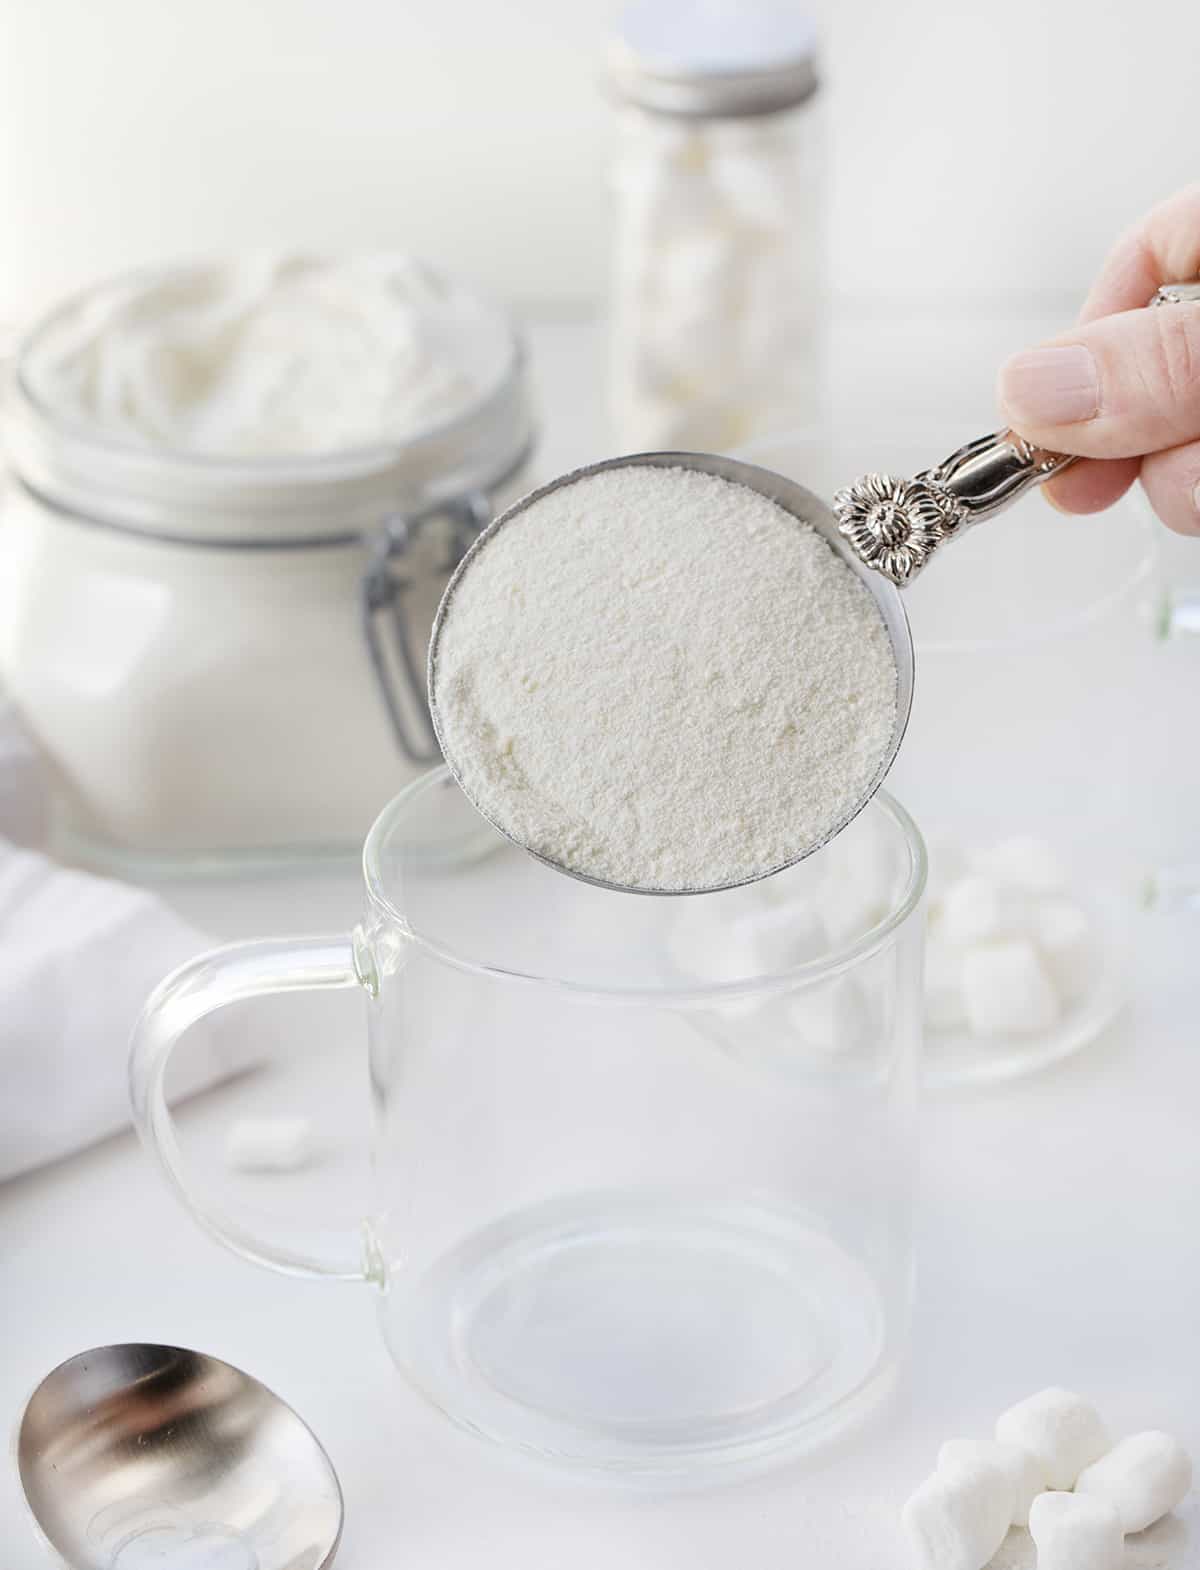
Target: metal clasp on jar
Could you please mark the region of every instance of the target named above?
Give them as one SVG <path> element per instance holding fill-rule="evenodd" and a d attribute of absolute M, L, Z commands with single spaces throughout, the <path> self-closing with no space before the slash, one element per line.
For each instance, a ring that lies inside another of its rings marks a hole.
<path fill-rule="evenodd" d="M 475 538 L 491 519 L 492 505 L 486 493 L 476 491 L 410 515 L 398 514 L 385 520 L 374 541 L 361 588 L 361 620 L 368 653 L 397 744 L 406 758 L 416 766 L 433 766 L 441 757 L 428 708 L 424 651 L 429 630 L 415 627 L 410 611 L 411 595 L 421 580 L 406 569 L 419 538 L 435 519 L 445 519 L 448 525 L 445 556 L 436 569 L 448 579 Z"/>

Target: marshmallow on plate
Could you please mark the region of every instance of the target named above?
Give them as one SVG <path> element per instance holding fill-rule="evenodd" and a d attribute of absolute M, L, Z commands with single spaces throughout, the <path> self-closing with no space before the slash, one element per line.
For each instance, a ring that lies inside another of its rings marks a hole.
<path fill-rule="evenodd" d="M 765 908 L 737 917 L 731 925 L 730 939 L 750 967 L 744 974 L 754 976 L 771 976 L 780 974 L 818 957 L 828 948 L 828 941 L 821 918 L 811 906 L 799 899 L 789 903 Z"/>
<path fill-rule="evenodd" d="M 1124 1533 L 1134 1533 L 1145 1529 L 1178 1505 L 1189 1491 L 1192 1481 L 1192 1462 L 1183 1447 L 1173 1436 L 1161 1431 L 1147 1431 L 1125 1438 L 1106 1454 L 1082 1471 L 1075 1485 L 1076 1493 L 1107 1501 L 1117 1511 Z"/>
<path fill-rule="evenodd" d="M 1048 1387 L 1011 1407 L 998 1418 L 995 1427 L 995 1438 L 1002 1443 L 1022 1448 L 1031 1454 L 1040 1466 L 1045 1486 L 1053 1491 L 1073 1488 L 1079 1474 L 1111 1448 L 1111 1441 L 1101 1418 L 1093 1407 L 1076 1394 L 1059 1387 Z"/>
<path fill-rule="evenodd" d="M 1120 1570 L 1123 1557 L 1123 1534 L 1116 1510 L 1105 1501 L 1066 1492 L 1048 1492 L 1039 1495 L 1033 1502 L 1030 1512 L 1030 1532 L 1036 1545 L 1038 1570 Z"/>
<path fill-rule="evenodd" d="M 926 1025 L 932 1030 L 945 1031 L 960 1029 L 966 1025 L 967 1018 L 962 989 L 962 954 L 938 937 L 931 935 L 926 940 L 924 963 L 924 1017 Z"/>
<path fill-rule="evenodd" d="M 1063 866 L 1052 847 L 1043 840 L 1031 835 L 1018 835 L 1009 837 L 973 854 L 970 860 L 977 871 L 1007 886 L 1024 890 L 1031 894 L 1042 895 L 1057 893 L 1064 887 L 1066 879 Z"/>
<path fill-rule="evenodd" d="M 939 936 L 947 942 L 962 946 L 1024 934 L 1028 929 L 1029 916 L 1027 899 L 1023 893 L 986 877 L 970 875 L 952 882 L 946 889 L 941 900 L 938 925 Z"/>
<path fill-rule="evenodd" d="M 989 1461 L 1008 1476 L 1012 1494 L 1010 1524 L 1022 1526 L 1027 1525 L 1032 1501 L 1044 1488 L 1040 1466 L 1034 1457 L 1021 1447 L 989 1440 L 955 1439 L 944 1443 L 939 1450 L 937 1463 L 939 1471 L 971 1465 L 980 1460 Z"/>
<path fill-rule="evenodd" d="M 1052 981 L 1062 999 L 1068 1002 L 1075 1001 L 1085 993 L 1092 978 L 1094 964 L 1091 925 L 1085 912 L 1072 901 L 1061 897 L 1038 901 L 1031 912 L 1031 935 Z"/>
<path fill-rule="evenodd" d="M 966 950 L 962 964 L 963 1001 L 970 1030 L 978 1036 L 1033 1035 L 1053 1027 L 1059 1016 L 1059 1002 L 1036 947 L 1025 938 L 981 944 Z"/>
<path fill-rule="evenodd" d="M 925 1480 L 904 1505 L 901 1518 L 917 1570 L 982 1570 L 998 1549 L 1007 1534 L 1013 1507 L 1013 1492 L 1010 1474 L 997 1462 L 977 1454 L 963 1455 Z"/>
<path fill-rule="evenodd" d="M 798 991 L 787 998 L 786 1011 L 789 1023 L 803 1044 L 819 1054 L 831 1055 L 854 1050 L 865 1044 L 870 1034 L 870 1008 L 862 987 L 854 978 L 843 976 Z"/>

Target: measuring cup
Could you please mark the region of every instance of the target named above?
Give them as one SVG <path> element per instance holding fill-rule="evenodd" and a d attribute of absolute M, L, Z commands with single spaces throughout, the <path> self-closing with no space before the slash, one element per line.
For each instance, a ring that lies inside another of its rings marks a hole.
<path fill-rule="evenodd" d="M 1007 428 L 970 441 L 940 463 L 907 479 L 870 472 L 836 493 L 831 507 L 804 487 L 780 475 L 725 456 L 680 452 L 658 452 L 620 457 L 578 469 L 532 492 L 495 520 L 473 543 L 446 587 L 430 641 L 428 681 L 430 712 L 445 761 L 466 795 L 495 828 L 556 869 L 602 887 L 659 894 L 706 893 L 771 876 L 804 859 L 841 832 L 879 788 L 895 758 L 906 729 L 913 697 L 914 662 L 911 632 L 897 590 L 912 582 L 942 546 L 1073 463 L 1074 457 L 1039 448 Z M 814 528 L 870 592 L 892 645 L 897 674 L 895 722 L 877 770 L 864 791 L 826 831 L 801 852 L 745 878 L 720 881 L 700 887 L 632 889 L 558 861 L 518 839 L 478 801 L 462 775 L 452 747 L 448 746 L 439 703 L 439 650 L 460 586 L 500 532 L 549 494 L 606 470 L 633 467 L 697 470 L 749 488 Z M 1200 301 L 1200 283 L 1160 287 L 1151 306 Z"/>

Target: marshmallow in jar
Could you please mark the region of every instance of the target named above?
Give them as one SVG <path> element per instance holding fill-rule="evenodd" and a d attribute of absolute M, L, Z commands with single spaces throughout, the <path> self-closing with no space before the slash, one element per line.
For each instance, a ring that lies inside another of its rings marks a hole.
<path fill-rule="evenodd" d="M 767 0 L 641 0 L 626 12 L 610 54 L 609 82 L 621 105 L 616 166 L 616 246 L 610 374 L 611 407 L 617 443 L 624 448 L 726 450 L 768 430 L 808 424 L 822 412 L 819 347 L 823 258 L 814 35 L 804 18 Z"/>
<path fill-rule="evenodd" d="M 150 866 L 305 855 L 357 845 L 381 805 L 438 757 L 425 705 L 424 654 L 442 585 L 476 531 L 524 488 L 532 435 L 522 347 L 505 317 L 464 289 L 409 258 L 386 256 L 338 260 L 269 258 L 168 270 L 110 281 L 49 315 L 25 339 L 13 368 L 4 421 L 9 468 L 0 538 L 0 678 L 52 765 L 60 843 L 96 862 Z"/>

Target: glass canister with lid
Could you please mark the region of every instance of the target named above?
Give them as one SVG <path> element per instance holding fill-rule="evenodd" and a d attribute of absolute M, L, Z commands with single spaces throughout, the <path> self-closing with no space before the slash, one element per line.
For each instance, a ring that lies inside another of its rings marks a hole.
<path fill-rule="evenodd" d="M 349 851 L 394 789 L 438 760 L 425 702 L 423 657 L 445 579 L 480 526 L 526 487 L 533 436 L 523 344 L 502 312 L 410 258 L 371 257 L 336 262 L 297 257 L 172 269 L 110 281 L 49 315 L 26 338 L 11 369 L 5 424 L 8 470 L 0 535 L 0 677 L 52 765 L 58 842 L 92 863 L 136 871 L 180 871 Z"/>
<path fill-rule="evenodd" d="M 610 400 L 616 442 L 625 449 L 674 448 L 721 451 L 779 427 L 809 425 L 823 413 L 820 346 L 824 268 L 820 125 L 815 35 L 804 15 L 765 0 L 638 0 L 625 13 L 609 53 L 608 83 L 621 108 L 614 170 L 616 241 L 612 309 Z"/>

